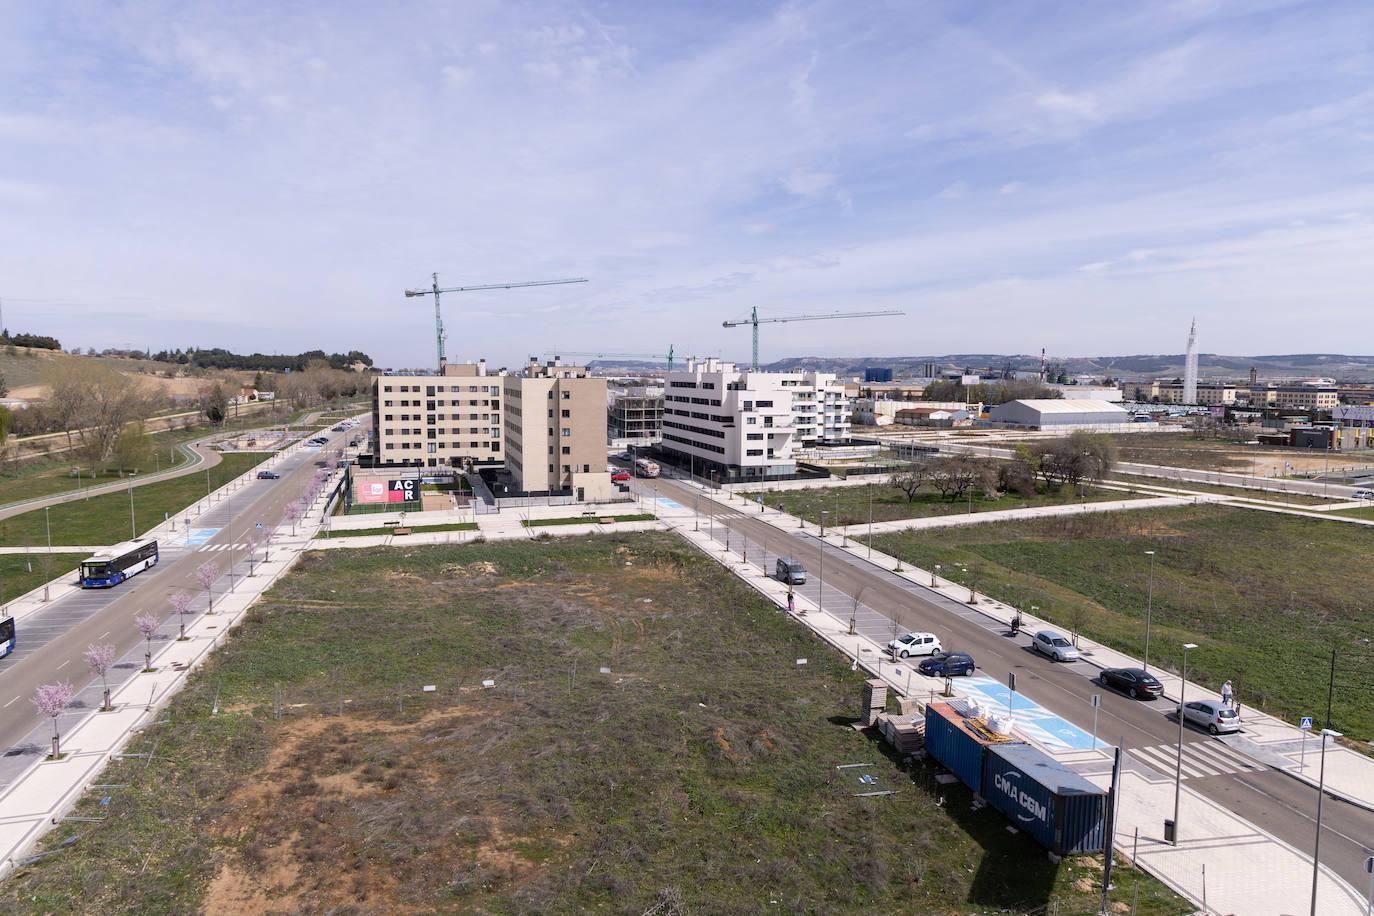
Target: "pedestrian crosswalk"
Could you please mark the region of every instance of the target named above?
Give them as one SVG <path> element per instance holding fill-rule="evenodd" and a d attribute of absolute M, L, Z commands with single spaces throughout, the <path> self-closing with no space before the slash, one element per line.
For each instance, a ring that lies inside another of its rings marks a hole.
<path fill-rule="evenodd" d="M 1210 740 L 1189 742 L 1183 746 L 1181 773 L 1183 779 L 1202 778 L 1226 774 L 1264 771 L 1265 767 L 1232 750 L 1220 742 Z M 1172 775 L 1176 769 L 1178 757 L 1178 745 L 1171 744 L 1133 748 L 1129 750 L 1130 756 L 1161 774 Z"/>
<path fill-rule="evenodd" d="M 207 544 L 196 548 L 196 552 L 213 552 L 233 550 L 240 551 L 248 549 L 248 545 L 244 543 L 224 543 L 220 544 Z"/>

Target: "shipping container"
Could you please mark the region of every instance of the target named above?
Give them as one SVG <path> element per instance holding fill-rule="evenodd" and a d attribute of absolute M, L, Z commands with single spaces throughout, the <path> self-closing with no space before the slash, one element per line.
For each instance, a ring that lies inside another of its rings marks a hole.
<path fill-rule="evenodd" d="M 939 702 L 929 704 L 926 709 L 925 750 L 947 768 L 976 793 L 981 792 L 983 784 L 983 755 L 985 746 L 996 743 L 1020 743 L 1000 739 L 983 729 L 976 720 L 970 720 L 949 703 Z"/>
<path fill-rule="evenodd" d="M 983 794 L 989 803 L 1007 816 L 1015 826 L 1026 831 L 1043 846 L 1058 855 L 1102 851 L 1107 796 L 1105 791 L 1037 749 L 1025 744 L 989 746 L 985 753 Z"/>

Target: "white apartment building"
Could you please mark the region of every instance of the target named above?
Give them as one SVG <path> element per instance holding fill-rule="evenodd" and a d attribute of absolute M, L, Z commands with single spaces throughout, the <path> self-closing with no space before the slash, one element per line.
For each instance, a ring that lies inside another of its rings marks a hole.
<path fill-rule="evenodd" d="M 489 374 L 485 362 L 445 365 L 441 375 L 378 376 L 373 380 L 372 413 L 376 465 L 384 466 L 455 467 L 501 465 L 504 459 L 501 404 L 502 377 Z"/>
<path fill-rule="evenodd" d="M 797 451 L 821 446 L 847 444 L 850 438 L 850 413 L 843 382 L 834 374 L 811 372 L 755 372 L 713 358 L 688 361 L 686 368 L 666 373 L 661 448 L 697 473 L 730 478 L 761 478 L 795 473 Z"/>

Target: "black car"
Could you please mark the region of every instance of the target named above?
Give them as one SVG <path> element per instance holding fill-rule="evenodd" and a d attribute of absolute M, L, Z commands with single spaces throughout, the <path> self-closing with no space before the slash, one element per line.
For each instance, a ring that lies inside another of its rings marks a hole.
<path fill-rule="evenodd" d="M 1103 670 L 1099 678 L 1103 685 L 1123 692 L 1137 699 L 1153 699 L 1162 695 L 1163 691 L 1162 684 L 1151 674 L 1140 668 L 1114 668 Z"/>
<path fill-rule="evenodd" d="M 278 473 L 268 470 L 261 470 L 256 475 L 257 479 L 275 480 L 281 478 Z"/>
<path fill-rule="evenodd" d="M 961 675 L 971 675 L 976 666 L 970 654 L 962 652 L 939 652 L 921 661 L 917 666 L 918 672 L 924 675 L 939 677 L 951 677 Z"/>

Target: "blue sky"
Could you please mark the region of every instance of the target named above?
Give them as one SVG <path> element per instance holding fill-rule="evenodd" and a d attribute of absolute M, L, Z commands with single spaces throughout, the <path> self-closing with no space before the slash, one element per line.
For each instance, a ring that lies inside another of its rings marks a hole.
<path fill-rule="evenodd" d="M 10 327 L 46 331 L 80 346 L 225 346 L 241 350 L 366 349 L 383 365 L 426 365 L 434 358 L 429 300 L 401 297 L 437 270 L 447 285 L 583 275 L 590 284 L 446 297 L 451 358 L 485 356 L 502 365 L 554 349 L 747 355 L 748 330 L 720 328 L 721 319 L 847 309 L 904 308 L 904 318 L 788 324 L 764 328 L 763 357 L 1049 351 L 1060 356 L 1182 351 L 1189 318 L 1197 314 L 1203 350 L 1222 353 L 1374 352 L 1369 296 L 1374 286 L 1374 5 L 1367 2 L 949 3 L 156 3 L 5 3 L 0 18 L 0 293 Z"/>

